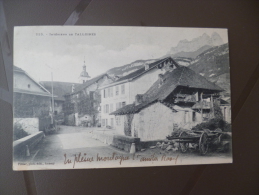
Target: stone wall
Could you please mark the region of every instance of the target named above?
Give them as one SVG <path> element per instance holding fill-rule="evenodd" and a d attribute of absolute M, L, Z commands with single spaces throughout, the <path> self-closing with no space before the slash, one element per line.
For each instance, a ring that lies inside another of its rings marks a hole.
<path fill-rule="evenodd" d="M 131 146 L 134 142 L 136 149 L 136 151 L 139 151 L 141 149 L 140 142 L 140 138 L 135 138 L 127 136 L 118 135 L 114 135 L 112 144 L 111 145 L 119 149 L 123 150 L 127 152 L 130 152 Z"/>
<path fill-rule="evenodd" d="M 20 124 L 23 130 L 29 134 L 30 135 L 38 132 L 39 130 L 39 119 L 37 118 L 14 118 L 14 124 Z"/>
<path fill-rule="evenodd" d="M 49 115 L 49 113 L 51 105 L 51 98 L 46 96 L 33 95 L 29 94 L 20 93 L 14 92 L 14 117 L 17 118 L 29 118 L 40 117 Z"/>
<path fill-rule="evenodd" d="M 185 108 L 177 107 L 177 112 L 173 112 L 171 109 L 160 103 L 155 103 L 144 109 L 135 115 L 132 122 L 131 129 L 131 135 L 134 137 L 139 137 L 142 141 L 146 141 L 164 139 L 173 132 L 175 126 L 184 128 L 189 129 L 199 123 L 201 118 L 200 114 L 196 112 L 196 121 L 193 121 L 192 114 L 193 116 L 193 111 L 189 108 Z"/>
<path fill-rule="evenodd" d="M 28 156 L 30 155 L 30 151 L 44 138 L 44 133 L 42 132 L 38 132 L 31 135 L 25 137 L 21 139 L 17 140 L 13 142 L 13 149 L 14 159 L 20 158 L 23 157 Z"/>

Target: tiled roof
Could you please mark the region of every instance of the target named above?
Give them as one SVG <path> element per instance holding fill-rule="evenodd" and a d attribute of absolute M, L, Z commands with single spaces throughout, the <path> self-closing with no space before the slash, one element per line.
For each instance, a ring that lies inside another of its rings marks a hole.
<path fill-rule="evenodd" d="M 22 93 L 34 95 L 44 96 L 51 97 L 51 94 L 44 92 L 40 92 L 27 90 L 15 88 L 13 90 L 14 93 Z"/>
<path fill-rule="evenodd" d="M 170 72 L 169 71 L 164 74 L 164 79 L 165 79 L 164 83 L 160 86 L 159 85 L 159 80 L 157 80 L 143 96 L 143 103 L 140 104 L 136 106 L 133 104 L 128 105 L 110 114 L 115 115 L 120 115 L 128 113 L 134 113 L 138 112 L 149 105 L 155 102 L 165 100 L 178 86 L 182 86 L 191 88 L 195 88 L 211 90 L 217 92 L 223 91 L 224 90 L 213 83 L 212 83 L 205 78 L 200 75 L 196 73 L 192 70 L 188 68 L 183 66 L 179 66 L 179 67 Z"/>
<path fill-rule="evenodd" d="M 44 91 L 44 93 L 49 94 L 51 93 L 43 86 L 29 75 L 27 72 L 20 68 L 16 66 L 13 66 L 13 71 L 15 72 L 19 72 L 24 74 L 25 75 L 35 83 L 38 87 Z M 18 89 L 21 91 L 19 92 L 23 91 L 23 89 Z M 35 91 L 35 93 L 39 93 L 37 92 Z M 18 90 L 17 87 L 16 90 Z M 32 92 L 31 90 L 30 93 Z M 15 75 L 14 76 L 15 78 Z"/>
<path fill-rule="evenodd" d="M 88 87 L 101 79 L 105 76 L 109 76 L 105 73 L 103 74 L 102 74 L 91 79 L 80 85 L 76 87 L 75 86 L 75 91 L 72 93 L 70 94 L 75 94 Z"/>
<path fill-rule="evenodd" d="M 149 69 L 145 70 L 145 67 L 141 68 L 136 71 L 125 76 L 120 78 L 114 82 L 119 82 L 124 80 L 137 78 L 139 76 L 145 73 L 158 66 L 163 62 L 167 60 L 169 60 L 173 61 L 173 63 L 177 66 L 179 65 L 175 62 L 174 61 L 172 58 L 168 57 L 157 61 L 150 64 L 149 65 Z"/>

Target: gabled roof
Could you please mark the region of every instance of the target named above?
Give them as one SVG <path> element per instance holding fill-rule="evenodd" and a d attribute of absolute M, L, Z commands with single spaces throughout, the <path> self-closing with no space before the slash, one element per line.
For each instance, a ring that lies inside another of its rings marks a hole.
<path fill-rule="evenodd" d="M 75 88 L 75 90 L 73 93 L 69 93 L 72 94 L 70 95 L 75 94 L 88 87 L 96 82 L 97 82 L 105 76 L 110 77 L 105 73 L 103 74 L 102 74 L 91 79 L 82 84 Z"/>
<path fill-rule="evenodd" d="M 111 113 L 113 115 L 120 115 L 128 113 L 136 113 L 151 104 L 158 101 L 163 101 L 179 86 L 187 87 L 192 88 L 205 89 L 217 92 L 223 91 L 224 90 L 213 83 L 212 83 L 205 78 L 200 75 L 196 73 L 192 70 L 188 68 L 183 66 L 179 66 L 179 67 L 175 69 L 171 72 L 167 71 L 164 75 L 164 82 L 160 87 L 158 79 L 143 96 L 143 103 L 140 104 L 136 106 L 133 104 L 128 105 L 116 111 Z"/>
<path fill-rule="evenodd" d="M 62 82 L 53 81 L 53 92 L 54 96 L 57 96 L 53 99 L 63 101 L 65 100 L 64 95 L 72 92 L 72 85 L 76 86 L 82 85 L 78 83 Z M 52 82 L 50 81 L 40 81 L 40 84 L 44 86 L 45 88 L 51 92 L 52 90 Z"/>
<path fill-rule="evenodd" d="M 13 66 L 13 71 L 15 72 L 19 72 L 24 74 L 29 78 L 37 85 L 44 91 L 43 94 L 44 94 L 44 92 L 48 95 L 50 95 L 50 92 L 45 88 L 38 82 L 30 76 L 27 72 L 20 68 L 16 66 Z M 14 91 L 16 90 L 17 92 L 20 91 L 22 94 L 21 90 L 22 91 L 24 90 L 16 89 Z M 29 92 L 32 93 L 32 91 Z M 37 95 L 39 95 L 38 93 Z"/>
<path fill-rule="evenodd" d="M 175 65 L 178 67 L 179 65 L 170 57 L 168 57 L 157 61 L 150 64 L 149 63 L 149 67 L 146 71 L 145 68 L 146 67 L 143 67 L 134 72 L 127 75 L 123 77 L 122 77 L 115 81 L 115 82 L 119 82 L 125 80 L 132 80 L 138 77 L 155 68 L 159 66 L 164 62 L 168 60 L 169 60 Z"/>
<path fill-rule="evenodd" d="M 23 89 L 14 88 L 13 91 L 15 93 L 20 93 L 34 95 L 42 96 L 46 96 L 50 98 L 51 98 L 51 94 L 43 92 L 32 91 Z"/>
<path fill-rule="evenodd" d="M 20 68 L 16 66 L 13 66 L 13 71 L 26 72 Z"/>

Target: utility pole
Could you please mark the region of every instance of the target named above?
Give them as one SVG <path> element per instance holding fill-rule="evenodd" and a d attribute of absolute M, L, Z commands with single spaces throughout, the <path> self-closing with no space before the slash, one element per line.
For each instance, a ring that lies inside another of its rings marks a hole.
<path fill-rule="evenodd" d="M 51 71 L 51 79 L 52 93 L 52 112 L 51 123 L 54 124 L 54 103 L 53 90 L 53 74 Z"/>

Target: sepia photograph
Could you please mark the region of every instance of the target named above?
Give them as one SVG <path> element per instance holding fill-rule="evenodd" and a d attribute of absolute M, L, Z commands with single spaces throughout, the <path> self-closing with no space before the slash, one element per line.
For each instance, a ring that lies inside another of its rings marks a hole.
<path fill-rule="evenodd" d="M 22 26 L 14 28 L 13 96 L 13 170 L 18 171 L 31 170 L 109 168 L 132 167 L 167 166 L 232 163 L 231 97 L 230 84 L 230 73 L 228 35 L 227 29 L 221 28 L 140 27 L 98 26 Z"/>

